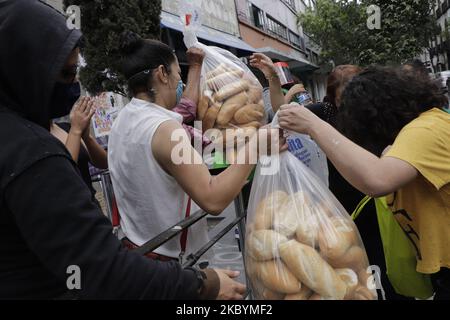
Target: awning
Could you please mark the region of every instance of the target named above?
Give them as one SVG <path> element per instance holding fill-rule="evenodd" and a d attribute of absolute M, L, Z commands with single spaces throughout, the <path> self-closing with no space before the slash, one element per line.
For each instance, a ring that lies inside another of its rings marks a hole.
<path fill-rule="evenodd" d="M 199 29 L 197 34 L 198 38 L 206 40 L 212 42 L 231 47 L 250 52 L 255 52 L 256 49 L 250 46 L 245 42 L 233 35 L 210 28 L 206 26 L 201 26 Z M 161 16 L 161 26 L 178 31 L 183 33 L 184 26 L 181 20 L 178 16 L 162 11 Z"/>
<path fill-rule="evenodd" d="M 286 62 L 289 64 L 290 69 L 294 70 L 298 68 L 298 71 L 305 71 L 319 69 L 319 67 L 302 57 L 300 53 L 294 51 L 290 52 L 284 52 L 271 47 L 256 48 L 256 52 L 264 53 L 266 55 L 271 58 Z"/>

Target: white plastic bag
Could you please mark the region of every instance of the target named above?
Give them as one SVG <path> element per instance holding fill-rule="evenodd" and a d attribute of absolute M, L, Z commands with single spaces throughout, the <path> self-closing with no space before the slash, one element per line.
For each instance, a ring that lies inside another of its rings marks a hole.
<path fill-rule="evenodd" d="M 254 298 L 258 299 L 315 300 L 327 299 L 334 300 L 350 299 L 361 300 L 371 300 L 377 297 L 373 276 L 367 272 L 369 264 L 365 250 L 357 228 L 346 211 L 324 184 L 300 161 L 288 152 L 280 154 L 280 167 L 278 172 L 271 175 L 262 174 L 262 165 L 258 164 L 250 196 L 247 223 L 245 254 L 246 271 Z"/>
<path fill-rule="evenodd" d="M 294 156 L 305 164 L 311 171 L 315 173 L 322 182 L 328 187 L 329 185 L 329 175 L 328 168 L 327 159 L 325 154 L 315 142 L 307 135 L 299 134 L 291 134 L 287 137 L 287 141 L 289 150 Z"/>
<path fill-rule="evenodd" d="M 225 129 L 250 128 L 258 128 L 263 124 L 265 117 L 264 103 L 262 97 L 262 86 L 254 75 L 246 65 L 238 58 L 231 53 L 223 49 L 217 47 L 207 46 L 199 42 L 196 36 L 197 25 L 191 23 L 185 27 L 184 34 L 184 41 L 188 49 L 194 47 L 202 49 L 205 53 L 205 56 L 202 67 L 200 89 L 201 95 L 198 107 L 197 119 L 202 121 L 203 133 L 212 128 Z M 188 14 L 188 16 L 196 17 L 199 14 Z"/>
<path fill-rule="evenodd" d="M 288 147 L 289 152 L 290 152 L 306 166 L 328 187 L 329 185 L 329 175 L 327 159 L 325 153 L 320 148 L 314 140 L 313 140 L 307 135 L 286 131 Z M 278 115 L 276 113 L 272 122 L 272 127 L 279 128 Z"/>

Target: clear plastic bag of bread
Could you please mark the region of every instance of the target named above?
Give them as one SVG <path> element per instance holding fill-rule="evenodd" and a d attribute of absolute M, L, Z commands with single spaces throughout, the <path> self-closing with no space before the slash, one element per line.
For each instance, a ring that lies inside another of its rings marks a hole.
<path fill-rule="evenodd" d="M 246 65 L 238 58 L 228 51 L 217 47 L 207 46 L 199 42 L 196 36 L 196 29 L 195 25 L 185 20 L 186 26 L 184 32 L 184 41 L 187 48 L 196 47 L 201 49 L 205 52 L 205 56 L 202 67 L 200 89 L 200 98 L 197 110 L 197 120 L 202 121 L 202 129 L 205 134 L 211 128 L 223 129 L 252 128 L 258 128 L 265 123 L 265 113 L 262 92 L 263 89 L 258 80 Z"/>
<path fill-rule="evenodd" d="M 376 300 L 375 280 L 370 271 L 367 255 L 359 233 L 356 226 L 347 212 L 319 178 L 289 152 L 285 152 L 280 155 L 278 172 L 268 175 L 263 174 L 261 162 L 257 167 L 249 201 L 245 247 L 245 263 L 247 275 L 254 299 L 275 300 Z"/>

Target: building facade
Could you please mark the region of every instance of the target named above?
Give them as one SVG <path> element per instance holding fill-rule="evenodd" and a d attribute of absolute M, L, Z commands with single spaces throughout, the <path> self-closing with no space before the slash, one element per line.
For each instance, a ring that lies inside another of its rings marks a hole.
<path fill-rule="evenodd" d="M 298 13 L 306 10 L 306 8 L 316 5 L 314 0 L 235 0 L 241 36 L 243 40 L 258 51 L 267 55 L 275 61 L 287 62 L 292 73 L 301 79 L 316 100 L 322 100 L 325 94 L 326 76 L 320 73 L 319 62 L 319 49 L 313 45 L 298 23 Z"/>
<path fill-rule="evenodd" d="M 287 62 L 292 73 L 301 79 L 316 100 L 322 100 L 326 90 L 326 75 L 322 74 L 318 66 L 320 49 L 312 44 L 297 22 L 297 13 L 304 11 L 308 7 L 315 6 L 315 0 L 192 0 L 191 2 L 198 10 L 200 16 L 201 26 L 198 31 L 198 37 L 202 43 L 221 47 L 240 57 L 247 57 L 253 52 L 262 52 L 276 61 Z M 186 8 L 185 2 L 181 0 L 162 0 L 161 26 L 162 30 L 162 41 L 174 48 L 185 76 L 187 72 L 186 51 L 183 41 L 183 31 L 184 27 L 181 17 Z M 47 0 L 45 1 L 62 12 L 63 7 L 62 0 Z"/>
<path fill-rule="evenodd" d="M 162 30 L 162 41 L 174 48 L 181 64 L 184 65 L 186 47 L 184 46 L 183 37 L 184 23 L 182 17 L 187 11 L 192 11 L 195 20 L 199 26 L 197 30 L 197 36 L 202 43 L 209 45 L 218 46 L 230 51 L 238 57 L 246 56 L 255 49 L 250 46 L 240 38 L 240 34 L 239 25 L 236 13 L 236 7 L 234 1 L 226 0 L 192 0 L 188 6 L 184 0 L 162 0 L 161 24 Z"/>
<path fill-rule="evenodd" d="M 433 7 L 432 14 L 435 18 L 440 29 L 440 34 L 434 37 L 430 42 L 429 47 L 425 49 L 421 57 L 421 59 L 426 65 L 430 72 L 435 74 L 450 70 L 450 0 L 433 0 L 434 5 Z"/>

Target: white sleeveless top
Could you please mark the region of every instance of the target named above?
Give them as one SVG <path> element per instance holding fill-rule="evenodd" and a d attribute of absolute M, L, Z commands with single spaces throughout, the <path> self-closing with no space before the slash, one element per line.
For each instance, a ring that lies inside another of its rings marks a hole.
<path fill-rule="evenodd" d="M 110 134 L 108 146 L 108 161 L 114 190 L 121 219 L 121 228 L 126 237 L 138 246 L 142 245 L 146 242 L 185 218 L 187 196 L 175 179 L 164 171 L 154 157 L 151 147 L 153 136 L 161 124 L 167 121 L 176 121 L 181 123 L 183 119 L 181 115 L 161 107 L 156 104 L 133 98 L 122 110 L 114 123 Z M 179 235 L 154 251 L 157 253 L 172 257 L 178 257 L 181 250 Z M 192 235 L 194 226 L 188 233 L 188 242 Z M 203 225 L 199 225 L 194 229 L 201 228 L 206 232 Z"/>

